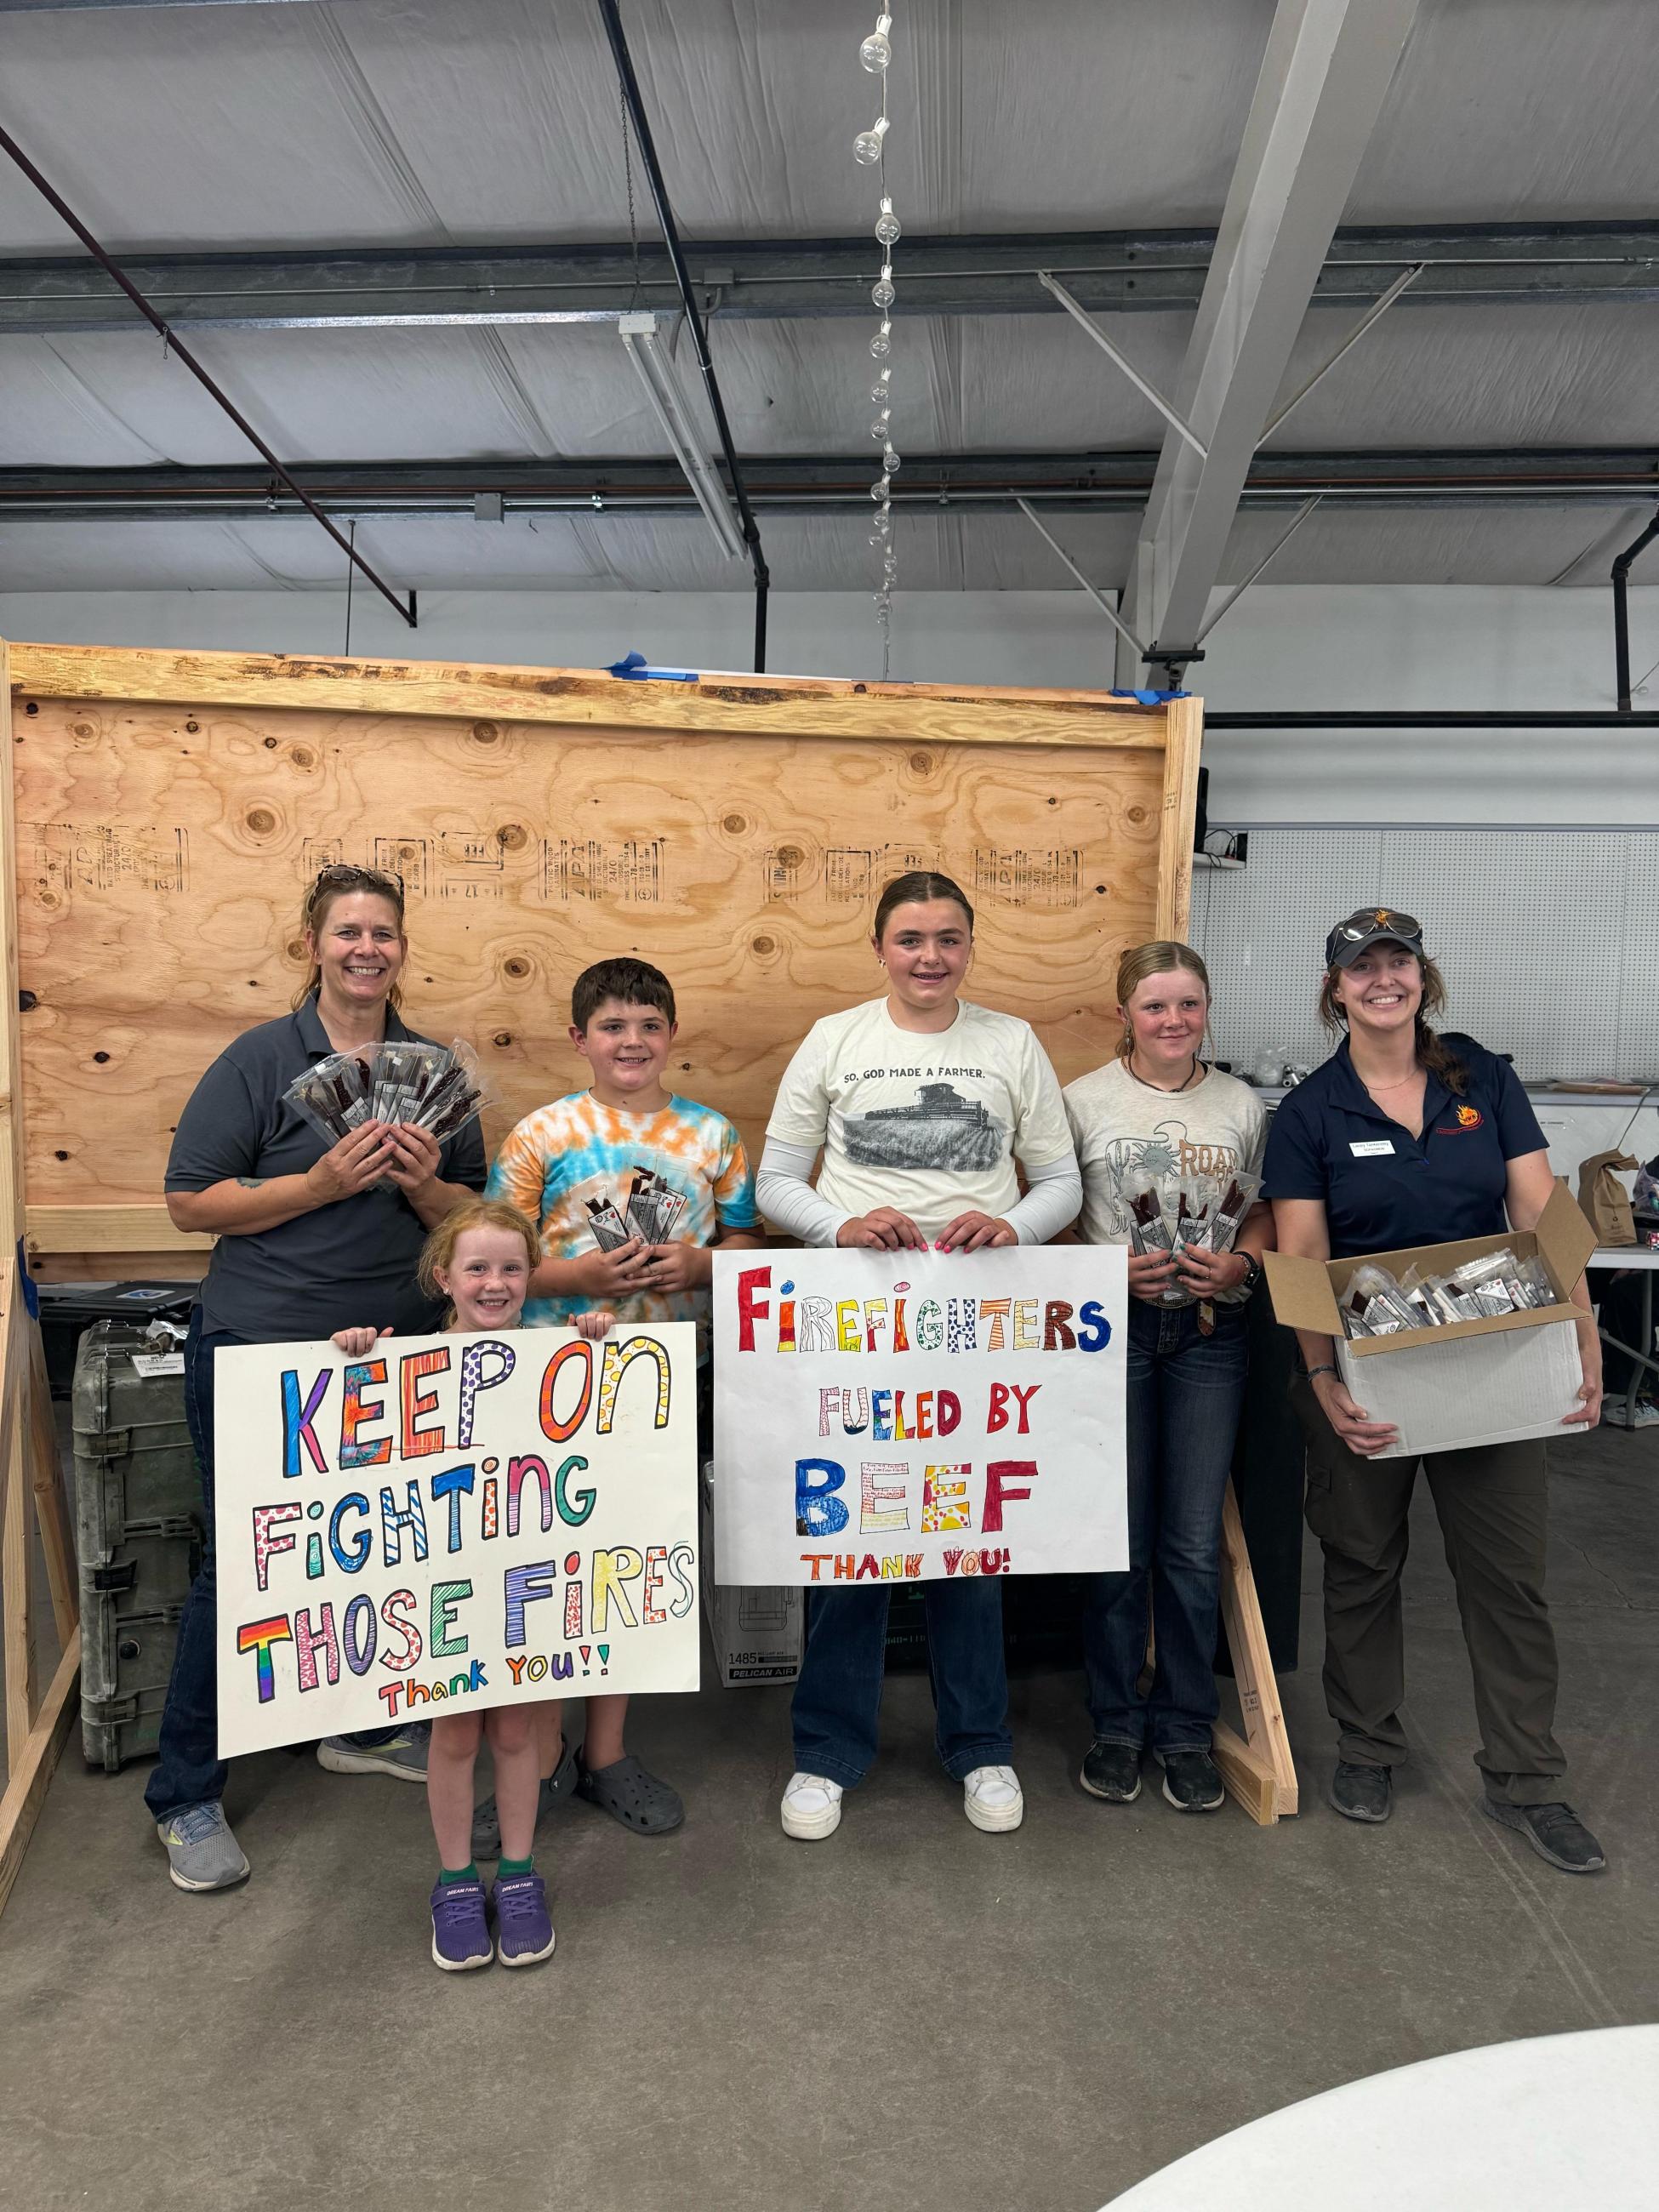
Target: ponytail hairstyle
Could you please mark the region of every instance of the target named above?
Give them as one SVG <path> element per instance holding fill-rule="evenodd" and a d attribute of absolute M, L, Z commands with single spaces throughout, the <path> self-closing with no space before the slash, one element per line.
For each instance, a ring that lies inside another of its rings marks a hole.
<path fill-rule="evenodd" d="M 1123 1030 L 1116 1048 L 1116 1056 L 1127 1063 L 1133 1049 L 1133 1034 L 1127 1012 L 1133 991 L 1151 975 L 1179 970 L 1194 975 L 1204 989 L 1206 1003 L 1211 996 L 1210 977 L 1201 957 L 1191 947 L 1177 940 L 1155 940 L 1122 951 L 1116 973 L 1116 1002 L 1126 1010 Z"/>
<path fill-rule="evenodd" d="M 1426 953 L 1418 952 L 1416 956 L 1421 974 L 1422 996 L 1415 1018 L 1415 1056 L 1419 1065 L 1445 1085 L 1454 1095 L 1462 1096 L 1468 1088 L 1468 1071 L 1425 1017 L 1443 1012 L 1448 1002 L 1444 978 L 1436 963 Z M 1318 1012 L 1322 1024 L 1334 1035 L 1346 1035 L 1349 1025 L 1337 994 L 1338 980 L 1342 971 L 1333 965 L 1327 972 L 1318 999 Z"/>
<path fill-rule="evenodd" d="M 915 869 L 889 881 L 881 892 L 876 909 L 872 935 L 878 947 L 893 910 L 904 903 L 948 901 L 959 905 L 964 915 L 970 940 L 974 933 L 975 912 L 963 890 L 950 877 L 935 871 Z"/>
<path fill-rule="evenodd" d="M 370 866 L 334 862 L 323 867 L 306 892 L 301 912 L 301 957 L 308 957 L 308 975 L 291 1000 L 295 1011 L 319 990 L 321 971 L 318 960 L 304 944 L 306 935 L 319 936 L 332 903 L 340 896 L 364 892 L 385 899 L 393 908 L 400 937 L 404 934 L 404 891 L 402 878 Z M 387 1004 L 395 1010 L 402 1005 L 401 988 L 394 981 L 387 994 Z"/>
<path fill-rule="evenodd" d="M 446 1296 L 436 1273 L 451 1270 L 459 1241 L 468 1231 L 482 1229 L 498 1229 L 520 1235 L 524 1243 L 529 1269 L 532 1273 L 544 1257 L 538 1228 L 520 1209 L 503 1200 L 471 1197 L 455 1207 L 431 1231 L 422 1250 L 417 1267 L 417 1281 L 424 1295 L 434 1300 Z M 446 1315 L 446 1324 L 454 1317 L 453 1304 Z"/>

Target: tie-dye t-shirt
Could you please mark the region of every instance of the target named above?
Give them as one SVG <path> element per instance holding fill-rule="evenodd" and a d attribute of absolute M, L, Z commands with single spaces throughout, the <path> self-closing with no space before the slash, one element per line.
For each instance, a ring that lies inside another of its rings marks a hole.
<path fill-rule="evenodd" d="M 736 1127 L 716 1110 L 676 1095 L 655 1115 L 618 1111 L 580 1091 L 551 1103 L 523 1119 L 504 1140 L 489 1174 L 486 1195 L 513 1202 L 540 1227 L 543 1251 L 550 1258 L 579 1258 L 597 1249 L 586 1213 L 586 1200 L 611 1200 L 621 1212 L 636 1167 L 651 1169 L 688 1202 L 671 1234 L 672 1241 L 708 1245 L 719 1229 L 750 1232 L 758 1230 L 752 1171 Z M 698 1326 L 700 1358 L 708 1356 L 708 1291 L 695 1290 L 682 1292 L 644 1291 L 615 1302 L 618 1320 L 631 1323 L 690 1320 Z M 526 1301 L 522 1326 L 564 1327 L 594 1302 L 580 1297 L 551 1297 Z"/>

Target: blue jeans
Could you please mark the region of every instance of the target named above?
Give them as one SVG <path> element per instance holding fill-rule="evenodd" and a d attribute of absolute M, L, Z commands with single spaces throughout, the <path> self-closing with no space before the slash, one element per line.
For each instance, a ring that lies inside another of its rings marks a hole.
<path fill-rule="evenodd" d="M 1246 1379 L 1246 1324 L 1243 1311 L 1218 1306 L 1213 1335 L 1200 1335 L 1198 1307 L 1161 1309 L 1130 1299 L 1127 1399 L 1129 1569 L 1095 1577 L 1085 1616 L 1085 1665 L 1094 1735 L 1106 1742 L 1164 1751 L 1209 1747 L 1218 1705 L 1214 1675 L 1218 1601 L 1218 1559 L 1223 1505 Z M 1136 1689 L 1146 1656 L 1150 1583 L 1156 1674 L 1146 1698 Z"/>
<path fill-rule="evenodd" d="M 805 1651 L 792 1705 L 795 1767 L 853 1788 L 861 1781 L 876 1758 L 890 1590 L 878 1583 L 864 1588 L 809 1591 Z M 936 1712 L 936 1746 L 945 1771 L 958 1781 L 980 1765 L 1009 1764 L 1012 1755 L 1000 1580 L 928 1581 L 923 1584 L 930 1674 Z"/>
<path fill-rule="evenodd" d="M 158 1758 L 144 1791 L 145 1804 L 157 1821 L 185 1807 L 222 1798 L 228 1771 L 218 1754 L 216 1707 L 216 1563 L 214 1492 L 214 1358 L 217 1349 L 249 1341 L 226 1330 L 203 1334 L 200 1305 L 193 1308 L 185 1348 L 185 1402 L 186 1419 L 200 1474 L 205 1517 L 205 1535 L 201 1564 L 181 1613 L 174 1659 L 160 1729 Z M 352 1740 L 363 1746 L 388 1741 L 396 1729 L 365 1731 Z"/>

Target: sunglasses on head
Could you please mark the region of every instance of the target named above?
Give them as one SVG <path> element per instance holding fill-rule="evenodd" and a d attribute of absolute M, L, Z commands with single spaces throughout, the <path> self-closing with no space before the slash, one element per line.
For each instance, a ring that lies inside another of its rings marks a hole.
<path fill-rule="evenodd" d="M 338 862 L 325 865 L 318 871 L 312 887 L 312 897 L 323 888 L 352 884 L 368 890 L 394 890 L 401 899 L 405 889 L 404 878 L 398 872 L 388 872 L 357 864 Z"/>

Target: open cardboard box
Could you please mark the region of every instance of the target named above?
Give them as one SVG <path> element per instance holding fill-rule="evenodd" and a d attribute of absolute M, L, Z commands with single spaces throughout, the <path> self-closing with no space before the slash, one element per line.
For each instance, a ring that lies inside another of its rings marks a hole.
<path fill-rule="evenodd" d="M 1371 1456 L 1389 1459 L 1555 1433 L 1575 1405 L 1583 1380 L 1575 1326 L 1583 1311 L 1569 1302 L 1595 1247 L 1595 1233 L 1565 1186 L 1558 1182 L 1534 1230 L 1322 1261 L 1269 1251 L 1264 1259 L 1276 1317 L 1282 1325 L 1331 1335 L 1343 1385 L 1372 1419 L 1392 1424 L 1400 1434 L 1395 1446 Z M 1468 1260 L 1508 1248 L 1522 1259 L 1536 1254 L 1548 1274 L 1559 1302 L 1551 1306 L 1352 1340 L 1345 1335 L 1338 1305 L 1355 1270 L 1369 1261 L 1386 1268 L 1397 1279 L 1414 1262 L 1422 1274 L 1446 1273 Z"/>

